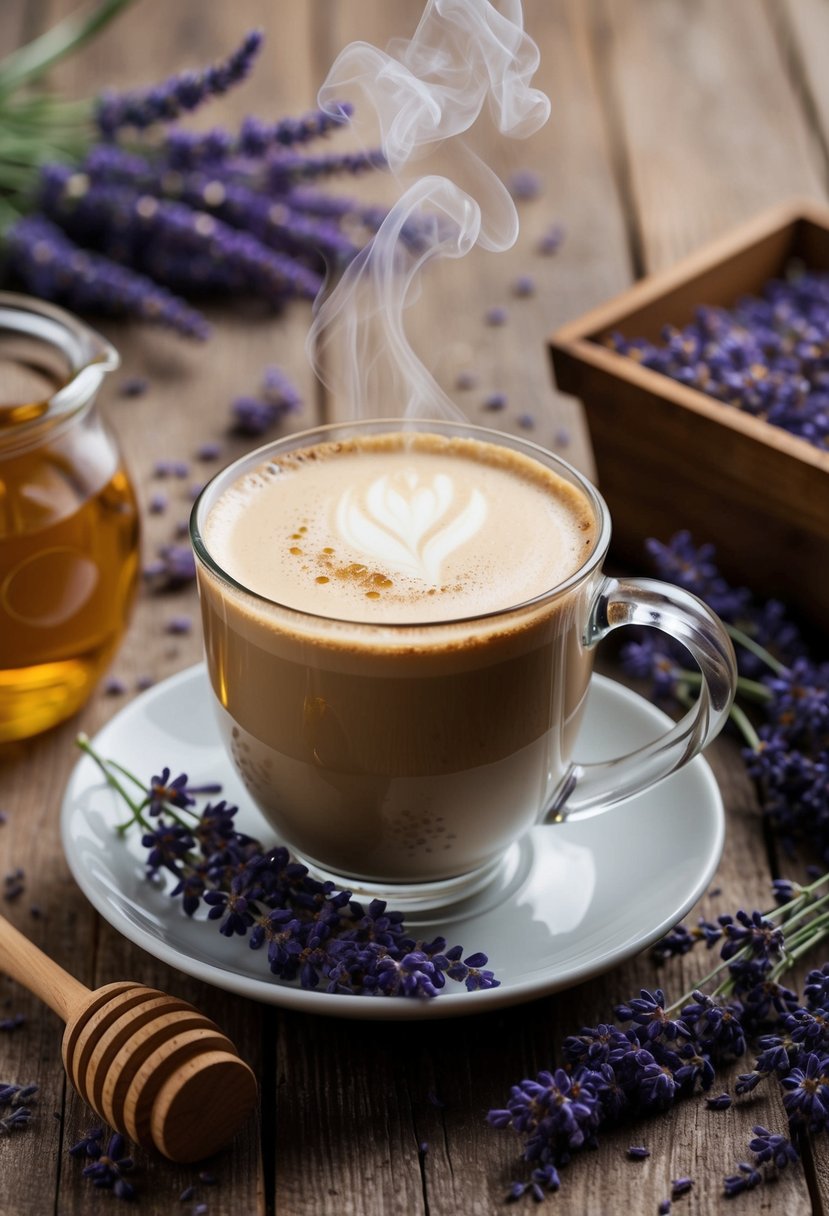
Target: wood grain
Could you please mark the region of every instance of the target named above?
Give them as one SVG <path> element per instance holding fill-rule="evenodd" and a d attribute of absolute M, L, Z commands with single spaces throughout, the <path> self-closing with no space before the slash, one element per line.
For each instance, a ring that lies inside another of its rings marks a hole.
<path fill-rule="evenodd" d="M 485 147 L 500 173 L 531 167 L 543 176 L 543 193 L 520 207 L 522 231 L 514 251 L 435 268 L 410 319 L 413 341 L 470 419 L 520 430 L 519 415 L 533 414 L 532 438 L 557 445 L 563 427 L 571 433 L 566 454 L 587 469 L 591 459 L 580 407 L 551 388 L 545 342 L 549 332 L 628 285 L 636 269 L 662 267 L 710 236 L 791 193 L 824 197 L 825 165 L 820 135 L 797 88 L 771 3 L 705 0 L 526 0 L 526 25 L 542 47 L 541 83 L 553 97 L 552 122 L 526 145 Z M 26 891 L 6 909 L 11 920 L 90 987 L 129 978 L 191 1002 L 224 1029 L 262 1081 L 259 1120 L 209 1166 L 219 1185 L 199 1181 L 200 1167 L 175 1166 L 137 1150 L 135 1180 L 146 1216 L 208 1204 L 210 1216 L 350 1216 L 495 1214 L 520 1167 L 514 1138 L 485 1126 L 486 1109 L 503 1104 L 512 1083 L 555 1062 L 564 1035 L 609 1016 L 616 1002 L 660 981 L 672 994 L 691 986 L 707 961 L 692 957 L 661 973 L 644 957 L 565 994 L 471 1020 L 423 1025 L 340 1023 L 256 1005 L 181 975 L 130 945 L 91 911 L 69 876 L 57 843 L 58 811 L 78 728 L 93 733 L 134 695 L 139 678 L 162 679 L 200 657 L 199 628 L 184 637 L 165 632 L 171 616 L 198 615 L 193 589 L 160 596 L 146 587 L 112 671 L 128 685 L 125 696 L 97 695 L 77 719 L 42 738 L 0 751 L 0 866 L 26 870 Z M 302 352 L 310 312 L 298 306 L 278 319 L 238 307 L 211 311 L 216 333 L 205 348 L 139 326 L 105 325 L 124 358 L 123 374 L 106 389 L 106 408 L 127 453 L 144 504 L 146 561 L 188 515 L 192 487 L 218 466 L 193 459 L 202 439 L 220 440 L 225 461 L 246 450 L 246 442 L 226 434 L 230 397 L 254 390 L 265 363 L 280 362 L 301 385 L 306 404 L 297 424 L 336 414 L 337 404 L 317 391 Z M 203 126 L 234 121 L 247 111 L 273 115 L 310 108 L 332 57 L 349 40 L 411 33 L 421 9 L 419 0 L 263 5 L 257 0 L 206 6 L 202 0 L 140 0 L 100 40 L 55 74 L 55 85 L 77 97 L 107 85 L 134 86 L 224 55 L 252 24 L 266 25 L 267 49 L 250 82 L 194 119 Z M 719 1179 L 745 1157 L 750 1125 L 785 1126 L 779 1103 L 762 1096 L 724 1113 L 709 1113 L 700 1098 L 684 1103 L 672 1116 L 603 1136 L 601 1147 L 568 1166 L 555 1210 L 563 1215 L 655 1211 L 674 1177 L 686 1171 L 697 1179 L 693 1196 L 674 1210 L 710 1214 L 724 1210 Z M 64 1085 L 58 1019 L 8 980 L 0 978 L 0 1014 L 25 1013 L 25 1027 L 0 1036 L 0 1080 L 41 1084 L 38 1116 L 27 1132 L 0 1143 L 0 1216 L 93 1216 L 110 1210 L 114 1197 L 91 1188 L 66 1150 L 97 1120 Z M 734 741 L 723 740 L 710 752 L 728 811 L 728 840 L 715 888 L 693 915 L 767 903 L 769 869 L 754 798 Z M 822 66 L 829 44 L 825 7 L 814 0 L 789 0 L 785 15 L 809 72 L 815 114 L 824 115 Z M 0 51 L 74 7 L 73 0 L 0 3 Z M 751 1196 L 752 1211 L 813 1212 L 803 1172 L 794 1168 L 779 1184 Z M 549 260 L 535 254 L 536 238 L 555 220 L 567 229 L 561 252 Z M 163 481 L 152 473 L 158 457 L 188 460 L 189 477 Z M 149 393 L 135 400 L 118 395 L 118 383 L 130 373 L 148 377 Z M 510 322 L 498 330 L 483 325 L 482 312 L 496 302 L 509 306 Z M 536 277 L 535 297 L 514 300 L 510 286 L 522 272 Z M 481 407 L 485 393 L 506 391 L 508 408 L 495 418 Z M 628 1163 L 623 1150 L 637 1140 L 653 1150 L 644 1164 Z M 468 367 L 478 375 L 478 388 L 459 394 L 454 377 Z M 373 200 L 392 188 L 368 179 L 354 187 Z M 149 496 L 164 491 L 170 502 L 164 514 L 148 514 Z M 817 1193 L 826 1197 L 829 1166 L 817 1155 Z M 177 1196 L 192 1183 L 194 1199 L 179 1205 Z"/>

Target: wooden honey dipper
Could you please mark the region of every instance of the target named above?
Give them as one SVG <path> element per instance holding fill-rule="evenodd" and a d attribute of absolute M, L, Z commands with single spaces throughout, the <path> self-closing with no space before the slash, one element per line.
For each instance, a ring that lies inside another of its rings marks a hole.
<path fill-rule="evenodd" d="M 66 1024 L 61 1051 L 66 1072 L 81 1097 L 114 1129 L 144 1148 L 154 1148 L 173 1161 L 187 1163 L 209 1156 L 229 1142 L 253 1110 L 258 1090 L 252 1069 L 240 1058 L 233 1044 L 214 1023 L 187 1002 L 133 982 L 115 982 L 92 991 L 71 976 L 0 916 L 0 968 L 48 1005 Z"/>

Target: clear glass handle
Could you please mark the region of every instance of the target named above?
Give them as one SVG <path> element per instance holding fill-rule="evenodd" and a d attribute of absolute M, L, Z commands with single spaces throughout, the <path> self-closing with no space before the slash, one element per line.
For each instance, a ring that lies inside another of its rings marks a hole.
<path fill-rule="evenodd" d="M 697 754 L 716 736 L 729 714 L 736 687 L 737 672 L 733 646 L 720 620 L 700 599 L 677 587 L 650 579 L 604 579 L 593 599 L 582 641 L 590 649 L 611 632 L 624 625 L 647 625 L 661 630 L 688 649 L 700 669 L 702 679 L 699 697 L 693 707 L 665 734 L 632 753 L 608 761 L 586 764 L 573 763 L 559 784 L 544 815 L 544 822 L 551 823 L 587 818 L 663 779 Z"/>

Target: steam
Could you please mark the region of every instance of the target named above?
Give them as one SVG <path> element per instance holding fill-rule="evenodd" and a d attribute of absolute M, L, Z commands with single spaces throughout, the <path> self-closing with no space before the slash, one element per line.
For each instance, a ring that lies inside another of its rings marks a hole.
<path fill-rule="evenodd" d="M 318 310 L 308 336 L 307 351 L 317 373 L 352 417 L 401 416 L 430 419 L 463 417 L 409 345 L 403 325 L 404 310 L 417 298 L 417 279 L 423 266 L 434 257 L 463 258 L 476 243 L 490 251 L 502 252 L 515 242 L 519 226 L 515 204 L 498 176 L 457 137 L 470 129 L 486 107 L 501 134 L 525 139 L 546 122 L 551 108 L 547 96 L 529 85 L 539 63 L 538 47 L 524 31 L 521 0 L 502 0 L 498 8 L 488 0 L 429 0 L 412 40 L 394 39 L 384 52 L 364 42 L 351 43 L 337 57 L 319 94 L 319 106 L 335 114 L 342 100 L 353 100 L 364 127 L 374 121 L 389 168 L 397 172 L 444 141 L 453 138 L 453 166 L 469 189 L 463 189 L 444 176 L 424 175 L 408 188 L 389 213 L 373 239 L 349 267 Z"/>

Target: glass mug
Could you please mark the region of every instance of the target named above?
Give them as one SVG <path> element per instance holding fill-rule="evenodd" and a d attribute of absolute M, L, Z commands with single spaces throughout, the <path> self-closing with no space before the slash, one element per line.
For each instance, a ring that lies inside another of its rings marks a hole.
<path fill-rule="evenodd" d="M 323 427 L 273 442 L 236 461 L 208 483 L 192 510 L 191 538 L 196 556 L 207 666 L 223 741 L 237 773 L 280 839 L 315 874 L 366 897 L 384 896 L 402 909 L 437 907 L 470 895 L 492 879 L 508 847 L 535 825 L 593 816 L 662 779 L 696 755 L 720 731 L 734 697 L 736 672 L 732 646 L 718 618 L 692 594 L 655 580 L 607 578 L 600 571 L 611 538 L 608 508 L 595 488 L 564 461 L 534 443 L 472 425 L 382 420 Z M 581 491 L 592 516 L 593 547 L 577 571 L 527 602 L 461 619 L 387 624 L 348 620 L 292 608 L 256 593 L 229 576 L 205 539 L 205 524 L 218 500 L 238 479 L 291 452 L 388 434 L 417 432 L 455 441 L 474 440 L 534 461 Z M 591 678 L 594 647 L 610 632 L 627 624 L 651 625 L 688 648 L 702 672 L 699 700 L 665 735 L 627 756 L 601 763 L 579 764 L 572 754 Z"/>
<path fill-rule="evenodd" d="M 62 309 L 22 295 L 0 292 L 0 742 L 30 737 L 69 717 L 85 702 L 106 666 L 125 629 L 139 578 L 139 523 L 135 495 L 114 438 L 96 408 L 96 396 L 105 376 L 119 365 L 118 353 L 102 337 Z"/>

